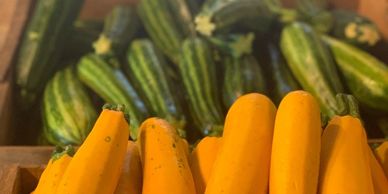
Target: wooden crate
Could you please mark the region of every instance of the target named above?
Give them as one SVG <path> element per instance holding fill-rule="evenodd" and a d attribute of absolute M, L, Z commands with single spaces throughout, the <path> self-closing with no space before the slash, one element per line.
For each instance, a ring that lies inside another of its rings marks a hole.
<path fill-rule="evenodd" d="M 30 12 L 32 10 L 35 0 L 2 0 L 0 3 L 0 76 L 0 145 L 19 144 L 30 145 L 35 143 L 36 135 L 40 132 L 33 126 L 35 122 L 40 122 L 39 115 L 35 114 L 22 115 L 15 113 L 14 102 L 15 96 L 12 91 L 15 91 L 12 81 L 13 63 L 18 44 Z M 375 12 L 368 10 L 368 6 L 374 8 L 388 6 L 388 1 L 384 0 L 330 0 L 334 6 L 353 10 L 357 10 L 361 13 L 374 19 L 379 24 L 387 39 L 388 35 L 388 17 L 379 17 L 382 15 L 388 15 L 386 8 Z M 84 19 L 90 19 L 103 18 L 115 4 L 133 4 L 139 0 L 85 0 L 84 8 L 81 13 L 80 17 Z M 376 53 L 388 63 L 388 56 L 385 49 Z M 290 2 L 295 0 L 283 0 Z M 21 125 L 19 124 L 27 122 L 27 124 Z"/>

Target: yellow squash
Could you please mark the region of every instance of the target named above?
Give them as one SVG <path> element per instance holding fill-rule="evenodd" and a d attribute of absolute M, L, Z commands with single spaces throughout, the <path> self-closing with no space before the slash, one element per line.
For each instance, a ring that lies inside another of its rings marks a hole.
<path fill-rule="evenodd" d="M 186 158 L 187 158 L 188 161 L 189 159 L 190 153 L 190 149 L 189 144 L 185 138 L 180 138 L 180 143 L 183 145 L 181 145 L 184 149 Z"/>
<path fill-rule="evenodd" d="M 114 192 L 119 179 L 125 156 L 129 134 L 129 128 L 128 123 L 123 112 L 123 107 L 118 105 L 118 106 L 107 107 L 103 109 L 92 130 L 84 142 L 77 151 L 69 165 L 60 183 L 57 194 L 109 194 Z"/>
<path fill-rule="evenodd" d="M 374 194 L 369 157 L 366 147 L 367 143 L 367 138 L 363 127 L 360 120 L 352 116 L 349 115 L 345 116 L 334 116 L 323 132 L 322 141 L 321 166 L 320 171 L 319 190 L 318 194 Z"/>
<path fill-rule="evenodd" d="M 380 145 L 380 146 L 375 149 L 375 152 L 374 152 L 377 159 L 380 163 L 384 171 L 386 176 L 388 177 L 388 141 L 385 142 Z"/>
<path fill-rule="evenodd" d="M 126 157 L 125 158 L 118 184 L 115 191 L 115 194 L 141 194 L 142 192 L 142 169 L 140 155 L 138 147 L 136 143 L 132 141 L 128 141 Z"/>
<path fill-rule="evenodd" d="M 374 155 L 372 151 L 368 145 L 365 146 L 369 154 L 369 160 L 370 162 L 372 179 L 374 188 L 374 192 L 377 194 L 388 194 L 388 180 L 381 166 Z"/>
<path fill-rule="evenodd" d="M 280 103 L 276 116 L 272 148 L 270 172 L 270 194 L 288 194 L 292 193 L 299 194 L 314 194 L 317 192 L 319 168 L 321 144 L 321 128 L 320 111 L 319 106 L 313 96 L 307 92 L 303 91 L 295 91 L 287 94 Z"/>
<path fill-rule="evenodd" d="M 33 192 L 35 194 L 46 194 L 55 193 L 57 189 L 59 183 L 64 173 L 74 154 L 74 149 L 70 146 L 66 146 L 64 149 L 60 147 L 57 147 L 48 163 L 39 180 L 38 184 L 36 188 Z"/>
<path fill-rule="evenodd" d="M 226 117 L 222 140 L 222 144 L 219 149 L 206 189 L 205 194 L 268 194 L 269 170 L 273 130 L 276 112 L 276 108 L 269 98 L 263 95 L 256 93 L 251 93 L 239 97 L 230 108 Z"/>
<path fill-rule="evenodd" d="M 138 139 L 140 147 L 141 158 L 143 169 L 143 185 L 142 194 L 196 194 L 194 183 L 188 162 L 185 149 L 177 132 L 167 121 L 157 118 L 149 118 L 141 124 L 139 137 Z"/>
<path fill-rule="evenodd" d="M 194 180 L 196 188 L 197 194 L 204 194 L 205 190 L 212 168 L 218 152 L 218 149 L 221 143 L 221 137 L 204 137 L 196 146 L 191 154 L 190 159 L 190 165 Z"/>

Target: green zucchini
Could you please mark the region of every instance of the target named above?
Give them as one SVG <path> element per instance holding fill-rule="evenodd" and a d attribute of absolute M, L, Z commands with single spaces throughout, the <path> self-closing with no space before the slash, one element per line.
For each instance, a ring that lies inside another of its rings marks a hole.
<path fill-rule="evenodd" d="M 221 100 L 216 85 L 216 71 L 217 67 L 212 58 L 212 51 L 206 41 L 198 37 L 196 38 L 189 38 L 184 41 L 182 47 L 182 51 L 180 57 L 180 62 L 178 67 L 182 78 L 187 95 L 191 113 L 192 116 L 196 125 L 201 131 L 203 135 L 215 135 L 222 131 L 223 120 L 224 116 L 221 107 Z"/>
<path fill-rule="evenodd" d="M 97 117 L 97 113 L 93 106 L 90 99 L 81 83 L 77 77 L 76 73 L 72 67 L 68 67 L 65 69 L 57 72 L 54 77 L 50 80 L 45 88 L 43 100 L 43 124 L 44 122 L 43 132 L 46 139 L 53 145 L 65 145 L 70 144 L 77 145 L 81 145 L 92 128 Z"/>
<path fill-rule="evenodd" d="M 247 55 L 251 54 L 252 50 L 252 44 L 255 38 L 255 37 L 254 33 L 250 32 L 252 33 L 242 34 L 236 34 L 220 35 L 212 37 L 208 37 L 209 42 L 222 52 L 224 52 L 226 55 L 230 55 L 235 58 L 239 58 L 243 56 L 243 55 Z"/>
<path fill-rule="evenodd" d="M 124 74 L 120 69 L 111 67 L 101 56 L 94 54 L 88 54 L 82 58 L 77 65 L 78 75 L 81 81 L 90 88 L 108 103 L 124 104 L 129 112 L 130 120 L 131 137 L 137 140 L 138 128 L 141 123 L 149 114 L 147 108 L 145 104 L 142 100 L 137 92 L 132 85 L 126 78 Z"/>
<path fill-rule="evenodd" d="M 187 4 L 186 0 L 170 0 L 166 1 L 162 0 L 141 0 L 138 6 L 138 10 L 139 16 L 142 21 L 145 28 L 148 34 L 159 49 L 173 62 L 177 64 L 181 47 L 182 42 L 186 37 L 191 36 L 195 33 L 194 25 L 192 21 L 192 18 L 190 10 Z"/>
<path fill-rule="evenodd" d="M 150 40 L 146 39 L 137 39 L 132 42 L 127 55 L 128 65 L 128 74 L 132 79 L 137 87 L 144 95 L 144 101 L 146 101 L 150 108 L 154 116 L 160 117 L 165 119 L 178 129 L 184 129 L 185 122 L 185 118 L 183 114 L 182 109 L 176 98 L 174 88 L 170 79 L 167 75 L 166 71 L 168 64 L 165 59 Z"/>
<path fill-rule="evenodd" d="M 285 95 L 291 91 L 300 89 L 300 87 L 285 61 L 278 47 L 271 43 L 270 43 L 268 47 L 269 56 L 269 60 L 268 64 L 272 86 L 271 84 L 271 94 L 272 98 L 277 105 L 278 105 Z"/>
<path fill-rule="evenodd" d="M 92 43 L 98 38 L 103 29 L 103 22 L 98 20 L 77 20 L 74 24 L 68 41 L 66 41 L 65 46 L 63 53 L 64 54 L 63 58 L 68 59 L 72 59 L 79 58 L 88 53 L 93 51 Z"/>
<path fill-rule="evenodd" d="M 323 36 L 323 40 L 329 45 L 339 68 L 345 79 L 348 87 L 354 96 L 363 104 L 374 109 L 384 111 L 388 111 L 388 66 L 368 53 L 358 48 L 351 45 L 327 36 Z"/>
<path fill-rule="evenodd" d="M 296 19 L 297 15 L 295 10 L 283 8 L 279 0 L 206 0 L 200 11 L 196 16 L 194 21 L 196 30 L 201 34 L 207 36 L 211 36 L 222 33 L 237 32 L 245 31 L 268 32 L 275 21 L 286 22 L 292 21 Z"/>
<path fill-rule="evenodd" d="M 245 55 L 240 58 L 228 57 L 224 58 L 224 65 L 225 71 L 223 89 L 223 102 L 225 107 L 229 108 L 239 96 L 249 93 L 253 92 L 266 93 L 266 85 L 262 69 L 260 65 L 256 59 L 251 55 Z"/>
<path fill-rule="evenodd" d="M 120 56 L 124 55 L 130 41 L 135 35 L 140 26 L 139 20 L 136 11 L 134 7 L 128 6 L 124 6 L 120 5 L 114 7 L 112 11 L 105 18 L 103 30 L 98 39 L 94 42 L 93 46 L 96 54 L 109 57 L 114 56 Z"/>
<path fill-rule="evenodd" d="M 73 23 L 77 16 L 83 3 L 83 0 L 37 0 L 34 11 L 24 33 L 17 56 L 16 63 L 16 84 L 20 87 L 22 100 L 27 106 L 32 104 L 44 88 L 46 83 L 54 73 L 54 71 L 59 65 L 58 61 L 64 47 L 64 43 L 67 39 Z"/>
<path fill-rule="evenodd" d="M 327 10 L 328 4 L 328 0 L 296 0 L 296 5 L 299 15 L 299 20 L 301 20 L 305 22 L 310 24 L 315 29 L 320 32 L 327 33 L 333 26 L 333 15 Z"/>
<path fill-rule="evenodd" d="M 329 118 L 337 114 L 338 109 L 335 97 L 337 93 L 343 93 L 343 87 L 339 78 L 338 72 L 329 50 L 321 40 L 318 33 L 310 26 L 304 23 L 298 22 L 294 22 L 284 27 L 281 33 L 280 47 L 285 58 L 293 74 L 301 85 L 303 89 L 309 92 L 315 97 L 320 105 L 322 113 Z"/>
<path fill-rule="evenodd" d="M 334 22 L 331 34 L 335 37 L 344 41 L 351 44 L 361 47 L 370 47 L 376 45 L 379 40 L 381 40 L 380 33 L 376 25 L 369 19 L 354 12 L 346 10 L 333 10 L 332 14 L 334 18 Z"/>

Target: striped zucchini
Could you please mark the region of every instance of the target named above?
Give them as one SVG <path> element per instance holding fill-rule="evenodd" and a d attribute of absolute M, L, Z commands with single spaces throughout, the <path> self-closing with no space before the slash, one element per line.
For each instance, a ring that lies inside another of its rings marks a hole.
<path fill-rule="evenodd" d="M 292 91 L 301 89 L 299 85 L 286 63 L 278 47 L 271 43 L 270 43 L 268 47 L 269 56 L 269 60 L 268 64 L 272 86 L 270 87 L 272 92 L 270 92 L 275 104 L 278 105 L 283 98 L 287 94 Z"/>
<path fill-rule="evenodd" d="M 193 35 L 195 32 L 194 25 L 192 22 L 192 18 L 190 10 L 185 0 L 141 0 L 138 6 L 138 12 L 140 17 L 147 32 L 157 47 L 175 63 L 178 63 L 179 54 L 182 42 L 185 38 L 185 37 Z"/>
<path fill-rule="evenodd" d="M 46 83 L 54 73 L 54 71 L 59 65 L 58 61 L 62 50 L 64 47 L 64 42 L 67 38 L 73 22 L 76 18 L 83 3 L 83 0 L 38 0 L 36 3 L 35 8 L 30 21 L 28 23 L 21 42 L 16 61 L 16 82 L 21 90 L 21 96 L 26 106 L 31 105 L 44 88 Z"/>
<path fill-rule="evenodd" d="M 250 32 L 251 33 L 243 34 L 236 34 L 220 35 L 212 37 L 208 37 L 207 39 L 218 49 L 228 55 L 230 55 L 235 58 L 239 58 L 243 56 L 244 55 L 251 54 L 252 50 L 252 44 L 255 38 L 255 37 L 254 33 Z"/>
<path fill-rule="evenodd" d="M 144 95 L 144 101 L 146 101 L 154 115 L 165 119 L 177 129 L 184 129 L 185 119 L 180 106 L 176 98 L 174 88 L 171 81 L 167 75 L 166 71 L 168 64 L 165 59 L 150 40 L 146 39 L 139 39 L 132 42 L 127 54 L 128 66 L 128 74 L 133 80 L 135 85 Z"/>
<path fill-rule="evenodd" d="M 89 54 L 81 58 L 77 66 L 78 74 L 81 81 L 89 87 L 107 102 L 107 103 L 124 104 L 129 112 L 131 129 L 131 137 L 137 140 L 138 128 L 142 121 L 149 115 L 147 108 L 135 89 L 127 79 L 120 69 L 112 68 L 102 57 L 95 54 Z"/>
<path fill-rule="evenodd" d="M 345 79 L 348 87 L 354 96 L 363 104 L 374 109 L 384 111 L 388 111 L 388 66 L 368 53 L 351 45 L 327 36 L 323 36 L 323 40 L 329 45 L 339 68 Z"/>
<path fill-rule="evenodd" d="M 257 61 L 253 55 L 247 55 L 240 58 L 228 57 L 224 60 L 224 65 L 225 71 L 223 87 L 223 102 L 225 107 L 229 109 L 229 108 L 234 102 L 237 98 L 245 94 L 254 92 L 265 93 L 266 89 L 265 86 L 266 86 L 264 77 L 262 69 L 260 65 Z"/>
<path fill-rule="evenodd" d="M 328 11 L 326 9 L 328 5 L 328 0 L 296 0 L 296 6 L 299 13 L 299 20 L 302 20 L 307 23 L 311 25 L 316 30 L 320 32 L 326 33 L 332 28 L 333 22 L 333 18 L 332 14 Z"/>
<path fill-rule="evenodd" d="M 333 10 L 332 13 L 334 20 L 332 31 L 332 35 L 337 38 L 354 45 L 364 47 L 370 47 L 375 45 L 381 39 L 379 31 L 377 27 L 372 21 L 365 17 L 360 15 L 355 12 L 344 10 Z"/>
<path fill-rule="evenodd" d="M 321 41 L 319 36 L 309 25 L 299 22 L 295 22 L 286 26 L 281 33 L 281 37 L 280 46 L 282 51 L 291 70 L 295 77 L 301 85 L 303 89 L 311 93 L 316 98 L 320 105 L 322 113 L 326 116 L 331 117 L 337 114 L 338 109 L 335 97 L 336 93 L 342 93 L 343 89 L 338 74 L 335 64 L 326 45 Z"/>
<path fill-rule="evenodd" d="M 222 130 L 223 118 L 224 116 L 222 112 L 219 94 L 216 85 L 216 65 L 212 59 L 212 51 L 206 41 L 198 37 L 196 38 L 189 38 L 184 41 L 182 47 L 182 51 L 180 57 L 179 70 L 184 84 L 185 90 L 188 96 L 188 102 L 190 106 L 190 110 L 195 123 L 204 135 L 215 135 Z"/>
<path fill-rule="evenodd" d="M 118 5 L 120 6 L 115 6 L 105 19 L 103 31 L 100 35 L 99 39 L 94 42 L 93 46 L 95 50 L 95 53 L 104 56 L 108 55 L 108 57 L 113 55 L 120 56 L 125 54 L 125 51 L 128 46 L 130 41 L 135 35 L 140 26 L 139 20 L 136 11 L 134 7 L 128 6 Z"/>
<path fill-rule="evenodd" d="M 68 145 L 66 144 L 80 145 L 85 139 L 92 128 L 97 116 L 97 114 L 90 99 L 72 67 L 68 67 L 65 69 L 57 72 L 53 78 L 48 83 L 44 91 L 43 108 L 43 122 L 44 126 L 43 131 L 45 137 L 51 144 L 58 145 Z"/>
<path fill-rule="evenodd" d="M 224 33 L 235 30 L 239 31 L 244 30 L 263 32 L 268 32 L 273 22 L 276 20 L 283 22 L 287 22 L 295 20 L 297 16 L 296 11 L 289 9 L 283 8 L 279 0 L 207 0 L 203 5 L 201 10 L 196 16 L 194 21 L 196 30 L 203 35 L 208 36 L 212 36 L 219 33 Z"/>

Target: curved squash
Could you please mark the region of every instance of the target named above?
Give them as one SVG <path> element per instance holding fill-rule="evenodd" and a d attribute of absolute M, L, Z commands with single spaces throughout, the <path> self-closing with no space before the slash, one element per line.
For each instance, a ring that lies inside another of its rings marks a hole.
<path fill-rule="evenodd" d="M 185 153 L 185 149 L 180 142 L 180 138 L 176 130 L 166 121 L 162 119 L 153 117 L 155 118 L 150 118 L 143 122 L 140 128 L 140 132 L 138 142 L 140 146 L 141 159 L 143 168 L 143 194 L 191 194 L 195 194 L 195 188 L 193 179 Z"/>
<path fill-rule="evenodd" d="M 72 146 L 67 146 L 63 149 L 62 147 L 58 147 L 55 149 L 53 154 L 41 176 L 39 180 L 38 184 L 36 188 L 32 193 L 35 194 L 44 194 L 55 193 L 59 183 L 62 177 L 74 154 L 74 150 Z"/>
<path fill-rule="evenodd" d="M 371 168 L 371 172 L 374 189 L 374 192 L 377 194 L 388 194 L 388 180 L 381 166 L 374 155 L 372 151 L 368 145 L 366 145 L 366 150 L 367 148 Z"/>
<path fill-rule="evenodd" d="M 126 157 L 125 158 L 124 163 L 118 183 L 116 189 L 114 193 L 117 194 L 141 194 L 142 192 L 142 169 L 139 150 L 137 145 L 136 143 L 132 141 L 128 141 Z"/>
<path fill-rule="evenodd" d="M 303 91 L 295 91 L 287 94 L 280 103 L 276 116 L 272 148 L 270 175 L 270 194 L 286 194 L 290 193 L 301 194 L 308 194 L 317 193 L 321 142 L 321 126 L 320 111 L 318 103 L 310 93 Z"/>
<path fill-rule="evenodd" d="M 119 179 L 125 156 L 129 134 L 129 127 L 123 112 L 123 107 L 118 105 L 117 107 L 105 107 L 96 122 L 91 132 L 74 156 L 65 173 L 59 185 L 57 194 L 106 194 L 114 192 Z"/>
<path fill-rule="evenodd" d="M 184 138 L 180 138 L 180 141 L 181 145 L 183 148 L 185 152 L 185 155 L 189 163 L 190 161 L 189 162 L 190 152 L 190 147 L 188 141 Z"/>
<path fill-rule="evenodd" d="M 205 192 L 206 186 L 208 182 L 211 171 L 218 152 L 218 150 L 221 144 L 221 137 L 211 137 L 207 136 L 202 139 L 196 146 L 191 154 L 190 159 L 190 165 L 194 180 L 196 188 L 197 194 L 202 194 Z"/>
<path fill-rule="evenodd" d="M 375 149 L 375 153 L 374 151 L 376 157 L 380 163 L 384 171 L 386 176 L 388 177 L 388 141 L 385 142 L 380 145 L 380 146 Z"/>
<path fill-rule="evenodd" d="M 267 194 L 268 190 L 270 159 L 274 122 L 275 120 L 276 108 L 269 98 L 263 95 L 256 93 L 251 93 L 239 97 L 231 107 L 226 117 L 225 125 L 222 140 L 222 144 L 220 148 L 211 173 L 205 194 L 235 194 L 239 193 L 244 194 Z"/>
<path fill-rule="evenodd" d="M 348 115 L 346 116 L 335 116 L 329 123 L 323 133 L 322 140 L 321 166 L 320 171 L 319 194 L 333 194 L 337 193 L 344 194 L 348 193 L 357 194 L 374 194 L 371 172 L 371 169 L 369 163 L 368 153 L 365 148 L 367 144 L 367 140 L 365 132 L 360 120 L 354 117 Z"/>

